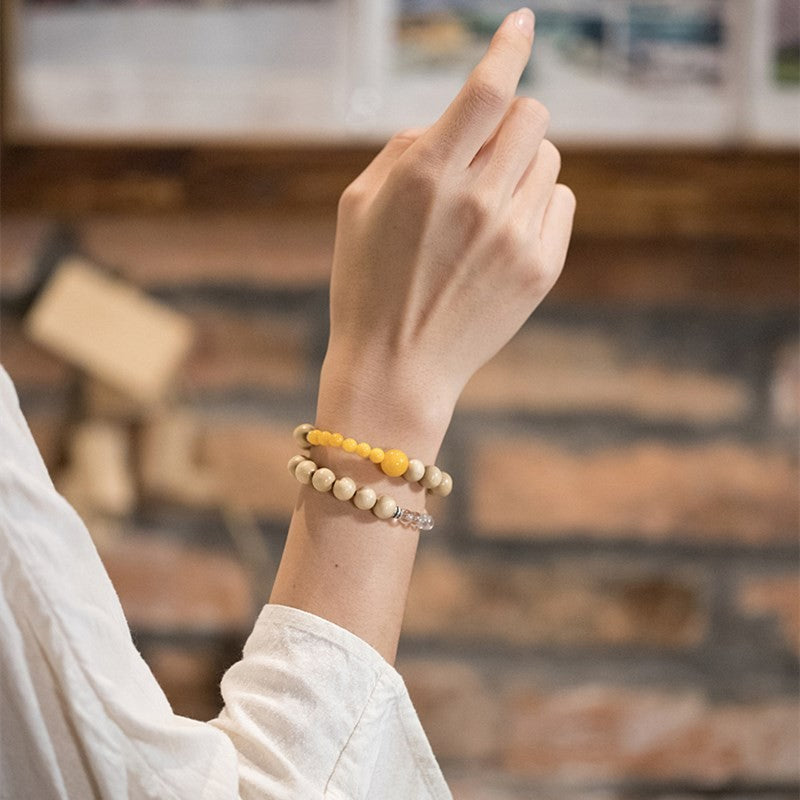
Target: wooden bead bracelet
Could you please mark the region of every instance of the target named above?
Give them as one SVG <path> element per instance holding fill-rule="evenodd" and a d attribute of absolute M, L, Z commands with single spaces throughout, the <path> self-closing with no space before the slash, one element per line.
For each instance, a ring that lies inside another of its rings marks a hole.
<path fill-rule="evenodd" d="M 291 458 L 287 466 L 289 471 L 301 484 L 310 485 L 320 493 L 332 492 L 333 496 L 342 501 L 351 500 L 356 507 L 362 510 L 371 510 L 376 517 L 383 520 L 395 519 L 404 526 L 423 531 L 431 530 L 434 525 L 433 517 L 425 512 L 418 512 L 400 507 L 393 498 L 387 495 L 378 495 L 372 488 L 365 486 L 358 488 L 354 480 L 349 477 L 337 478 L 331 470 L 325 467 L 320 467 L 304 454 L 298 454 Z"/>
<path fill-rule="evenodd" d="M 365 442 L 358 442 L 352 438 L 345 438 L 342 434 L 320 430 L 307 422 L 296 427 L 292 435 L 299 446 L 304 449 L 314 446 L 323 446 L 338 447 L 349 453 L 353 453 L 378 465 L 388 477 L 403 477 L 411 483 L 417 482 L 430 492 L 443 497 L 449 496 L 453 487 L 453 481 L 451 475 L 434 465 L 425 466 L 419 459 L 410 459 L 402 450 L 373 447 Z"/>

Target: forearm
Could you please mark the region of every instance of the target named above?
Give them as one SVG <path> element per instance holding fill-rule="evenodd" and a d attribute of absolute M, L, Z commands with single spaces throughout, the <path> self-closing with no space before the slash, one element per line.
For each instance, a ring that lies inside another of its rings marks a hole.
<path fill-rule="evenodd" d="M 331 283 L 331 337 L 322 376 L 316 425 L 380 447 L 398 448 L 427 465 L 434 464 L 458 396 L 469 378 L 513 336 L 553 285 L 564 264 L 575 207 L 572 191 L 557 183 L 561 156 L 544 137 L 548 120 L 547 108 L 531 98 L 513 98 L 530 53 L 534 20 L 531 11 L 523 9 L 506 17 L 485 55 L 451 105 L 431 128 L 397 134 L 344 193 L 340 202 Z M 390 662 L 394 660 L 419 535 L 306 487 L 302 488 L 271 599 L 325 617 L 371 643 Z M 311 454 L 315 461 L 391 497 L 401 506 L 420 511 L 426 502 L 423 488 L 386 476 L 375 465 L 334 448 L 321 447 Z"/>
<path fill-rule="evenodd" d="M 394 662 L 419 535 L 417 531 L 389 522 L 305 485 L 300 490 L 270 602 L 296 607 L 327 619 L 356 634 L 377 649 L 390 664 Z M 332 367 L 328 358 L 322 378 L 316 425 L 383 447 L 397 447 L 428 465 L 434 463 L 452 411 L 448 403 L 433 401 L 406 377 L 400 378 L 400 373 L 367 375 L 358 381 L 356 372 Z M 338 449 L 314 447 L 311 458 L 321 466 L 328 466 L 338 478 L 347 474 L 360 486 L 369 485 L 379 494 L 390 494 L 400 506 L 418 511 L 425 508 L 425 491 L 420 485 L 386 477 L 375 464 Z"/>

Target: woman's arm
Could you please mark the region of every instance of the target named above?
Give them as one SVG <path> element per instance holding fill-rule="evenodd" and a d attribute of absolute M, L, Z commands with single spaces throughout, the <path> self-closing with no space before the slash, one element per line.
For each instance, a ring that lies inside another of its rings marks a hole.
<path fill-rule="evenodd" d="M 533 15 L 526 9 L 508 16 L 457 98 L 432 127 L 396 136 L 345 192 L 340 203 L 331 287 L 331 335 L 321 376 L 316 425 L 382 447 L 396 447 L 427 464 L 434 463 L 458 397 L 469 378 L 515 334 L 557 279 L 565 259 L 576 201 L 569 189 L 556 183 L 560 162 L 558 150 L 544 138 L 548 121 L 547 109 L 533 99 L 514 98 L 517 84 L 529 57 L 533 34 Z M 368 642 L 392 664 L 395 656 L 419 534 L 304 487 L 300 494 L 270 602 L 299 608 L 335 622 Z M 425 504 L 425 491 L 400 479 L 387 479 L 375 465 L 337 449 L 316 447 L 312 459 L 396 499 L 399 505 L 421 511 Z"/>

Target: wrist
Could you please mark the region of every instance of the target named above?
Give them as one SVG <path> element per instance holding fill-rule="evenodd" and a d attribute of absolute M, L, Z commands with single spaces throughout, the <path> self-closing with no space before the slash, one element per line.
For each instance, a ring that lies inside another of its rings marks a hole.
<path fill-rule="evenodd" d="M 320 379 L 316 424 L 368 442 L 375 446 L 400 448 L 427 463 L 434 462 L 450 422 L 456 399 L 422 371 L 409 369 L 390 358 L 346 358 L 329 350 L 324 363 Z"/>

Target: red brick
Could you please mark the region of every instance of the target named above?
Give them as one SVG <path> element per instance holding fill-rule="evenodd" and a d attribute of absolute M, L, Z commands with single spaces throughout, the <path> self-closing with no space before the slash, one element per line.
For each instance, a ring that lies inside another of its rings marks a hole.
<path fill-rule="evenodd" d="M 562 559 L 545 565 L 516 563 L 487 557 L 466 559 L 449 556 L 443 549 L 421 548 L 415 565 L 404 618 L 403 635 L 432 636 L 441 641 L 500 642 L 513 645 L 556 644 L 566 645 L 637 644 L 676 647 L 698 644 L 706 631 L 708 612 L 706 592 L 697 575 L 675 570 L 664 572 L 627 560 L 593 559 L 586 561 Z"/>
<path fill-rule="evenodd" d="M 184 716 L 205 721 L 209 720 L 217 716 L 223 705 L 218 687 L 225 667 L 221 664 L 220 654 L 211 649 L 183 648 L 176 645 L 160 644 L 155 646 L 151 645 L 144 648 L 143 654 L 154 675 L 167 697 L 175 713 Z"/>
<path fill-rule="evenodd" d="M 270 315 L 238 314 L 231 312 L 205 310 L 190 312 L 197 334 L 195 345 L 187 361 L 183 374 L 183 384 L 191 390 L 213 390 L 255 387 L 269 390 L 296 391 L 305 386 L 306 368 L 310 335 L 308 320 Z"/>
<path fill-rule="evenodd" d="M 505 771 L 509 778 L 538 779 L 560 784 L 574 791 L 600 781 L 667 781 L 712 786 L 735 782 L 796 782 L 799 776 L 797 754 L 800 743 L 797 699 L 777 697 L 750 703 L 711 702 L 700 691 L 645 687 L 629 688 L 597 683 L 560 686 L 515 666 L 477 669 L 458 661 L 416 658 L 399 660 L 398 666 L 436 755 L 455 764 Z"/>
<path fill-rule="evenodd" d="M 20 319 L 13 315 L 5 313 L 0 316 L 0 361 L 19 390 L 26 389 L 46 390 L 63 389 L 71 374 L 69 366 L 63 361 L 32 342 L 25 336 Z"/>
<path fill-rule="evenodd" d="M 489 773 L 484 769 L 455 767 L 445 763 L 442 771 L 455 800 L 622 800 L 623 796 L 617 792 L 592 790 L 583 791 L 563 784 L 555 785 L 546 781 L 524 781 L 499 771 Z M 681 794 L 680 796 L 659 798 L 661 800 L 705 800 L 699 796 Z"/>
<path fill-rule="evenodd" d="M 7 297 L 19 296 L 33 289 L 36 277 L 37 260 L 41 254 L 47 238 L 53 227 L 52 222 L 40 217 L 18 214 L 8 214 L 4 213 L 0 222 L 0 293 Z"/>
<path fill-rule="evenodd" d="M 515 773 L 575 781 L 637 779 L 695 781 L 711 787 L 736 781 L 792 782 L 798 780 L 798 707 L 795 699 L 776 700 L 748 705 L 712 705 L 699 693 L 620 689 L 595 684 L 544 693 L 528 686 L 508 693 L 506 700 L 510 718 L 502 766 Z"/>
<path fill-rule="evenodd" d="M 498 410 L 521 409 L 543 412 L 623 412 L 654 419 L 686 420 L 692 422 L 723 422 L 741 419 L 752 407 L 752 394 L 745 382 L 735 378 L 713 376 L 699 371 L 675 369 L 652 360 L 634 361 L 627 358 L 615 340 L 596 331 L 580 332 L 540 324 L 520 333 L 469 381 L 460 401 L 461 407 Z"/>
<path fill-rule="evenodd" d="M 247 575 L 243 565 L 228 555 L 199 547 L 185 545 L 158 535 L 132 535 L 104 543 L 101 556 L 119 596 L 129 624 L 134 628 L 175 630 L 180 629 L 216 632 L 225 631 L 244 631 L 252 625 L 255 617 L 255 608 Z"/>
<path fill-rule="evenodd" d="M 438 662 L 422 659 L 398 662 L 398 669 L 403 677 L 414 705 L 417 709 L 434 751 L 439 759 L 457 758 L 482 763 L 497 763 L 500 754 L 499 747 L 502 734 L 502 708 L 485 684 L 482 675 L 469 665 L 454 661 Z"/>
<path fill-rule="evenodd" d="M 291 435 L 292 426 L 258 421 L 217 419 L 209 417 L 200 420 L 205 429 L 202 435 L 201 461 L 220 481 L 223 504 L 268 516 L 288 518 L 293 511 L 298 491 L 298 484 L 285 468 L 289 458 L 298 451 Z"/>
<path fill-rule="evenodd" d="M 683 446 L 654 441 L 576 452 L 537 438 L 486 440 L 478 444 L 472 469 L 473 479 L 472 513 L 480 535 L 541 538 L 579 533 L 603 538 L 692 539 L 703 541 L 756 543 L 794 541 L 797 521 L 798 464 L 794 455 L 778 449 L 753 448 L 727 441 Z"/>
<path fill-rule="evenodd" d="M 703 308 L 792 309 L 797 307 L 800 278 L 797 268 L 797 235 L 780 241 L 769 237 L 677 237 L 649 231 L 647 236 L 609 236 L 607 231 L 585 229 L 583 235 L 579 232 L 573 237 L 564 270 L 553 290 L 548 303 L 587 303 L 593 308 L 602 303 L 614 306 Z M 584 207 L 585 198 L 579 195 L 579 207 Z"/>
<path fill-rule="evenodd" d="M 775 366 L 771 386 L 771 408 L 774 421 L 781 428 L 789 430 L 796 436 L 797 429 L 800 424 L 800 342 L 796 341 L 785 345 L 780 349 L 775 360 Z"/>
<path fill-rule="evenodd" d="M 738 588 L 737 599 L 740 608 L 746 615 L 763 619 L 776 619 L 788 647 L 800 654 L 800 580 L 795 572 L 787 575 L 756 577 L 745 579 Z"/>
<path fill-rule="evenodd" d="M 79 228 L 83 249 L 90 258 L 118 269 L 137 284 L 148 286 L 172 286 L 182 284 L 221 284 L 230 283 L 270 287 L 325 285 L 329 277 L 335 229 L 335 216 L 332 211 L 323 214 L 291 215 L 264 214 L 257 217 L 244 215 L 140 216 L 101 217 L 86 219 Z"/>

